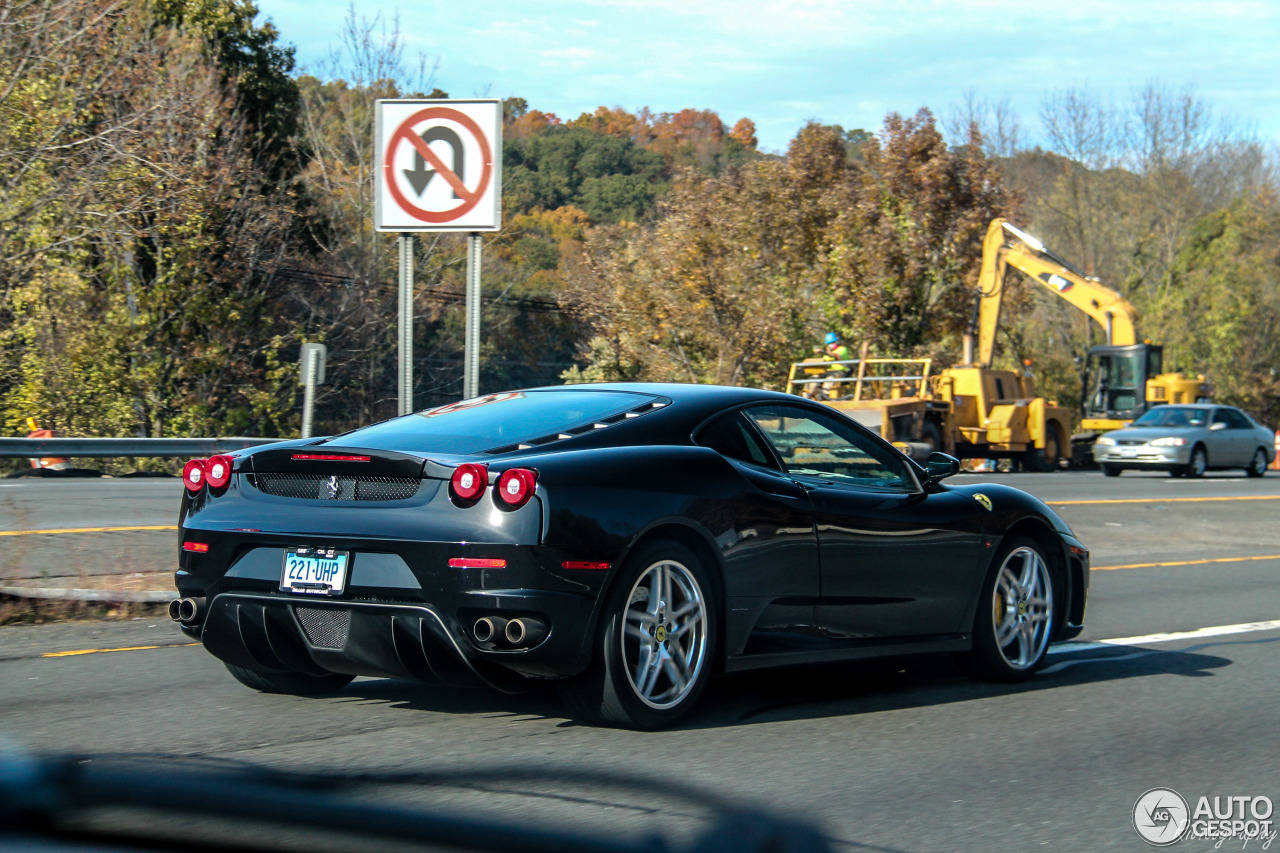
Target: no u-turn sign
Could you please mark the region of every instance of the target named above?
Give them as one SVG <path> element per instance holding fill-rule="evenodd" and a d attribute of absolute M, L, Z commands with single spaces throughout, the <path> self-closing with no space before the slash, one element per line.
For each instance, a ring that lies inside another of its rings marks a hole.
<path fill-rule="evenodd" d="M 375 228 L 379 231 L 495 231 L 500 228 L 501 138 L 501 102 L 497 100 L 415 100 L 378 100 L 375 127 Z"/>

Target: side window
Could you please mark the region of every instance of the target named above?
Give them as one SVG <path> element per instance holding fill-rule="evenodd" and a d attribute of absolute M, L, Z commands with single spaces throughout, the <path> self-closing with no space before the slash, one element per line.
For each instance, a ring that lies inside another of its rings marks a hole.
<path fill-rule="evenodd" d="M 1237 410 L 1231 409 L 1225 409 L 1228 425 L 1230 429 L 1250 429 L 1252 425 L 1247 417 L 1242 413 Z"/>
<path fill-rule="evenodd" d="M 716 419 L 699 431 L 695 439 L 698 443 L 732 459 L 776 470 L 776 465 L 766 448 L 761 445 L 759 438 L 738 413 L 734 412 Z"/>
<path fill-rule="evenodd" d="M 833 484 L 897 491 L 913 491 L 917 484 L 908 469 L 904 458 L 835 417 L 798 407 L 778 405 L 750 408 L 743 413 L 760 428 L 782 460 L 787 472 L 798 479 Z"/>
<path fill-rule="evenodd" d="M 1212 422 L 1214 424 L 1222 423 L 1230 427 L 1231 425 L 1227 412 L 1227 410 L 1219 408 L 1213 411 Z"/>

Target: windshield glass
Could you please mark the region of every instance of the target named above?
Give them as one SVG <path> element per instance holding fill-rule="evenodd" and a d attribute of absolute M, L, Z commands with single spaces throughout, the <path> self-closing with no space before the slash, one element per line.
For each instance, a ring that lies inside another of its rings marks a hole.
<path fill-rule="evenodd" d="M 617 391 L 553 390 L 549 391 L 511 392 L 484 396 L 427 410 L 353 431 L 333 439 L 336 444 L 412 452 L 427 451 L 448 454 L 467 454 L 530 440 L 588 425 L 596 421 L 634 408 L 655 399 L 652 395 Z"/>
<path fill-rule="evenodd" d="M 1135 354 L 1100 355 L 1092 379 L 1088 401 L 1090 410 L 1099 412 L 1118 411 L 1128 411 L 1134 409 L 1145 396 L 1145 376 L 1142 370 L 1142 356 Z"/>
<path fill-rule="evenodd" d="M 1207 410 L 1195 408 L 1165 405 L 1157 407 L 1144 414 L 1133 422 L 1133 426 L 1199 427 L 1206 425 Z"/>

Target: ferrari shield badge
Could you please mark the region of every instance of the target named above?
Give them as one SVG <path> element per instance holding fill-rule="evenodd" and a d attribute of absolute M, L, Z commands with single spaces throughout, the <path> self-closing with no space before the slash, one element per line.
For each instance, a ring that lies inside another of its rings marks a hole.
<path fill-rule="evenodd" d="M 976 501 L 988 511 L 992 511 L 992 501 L 984 494 L 978 493 L 971 496 Z"/>

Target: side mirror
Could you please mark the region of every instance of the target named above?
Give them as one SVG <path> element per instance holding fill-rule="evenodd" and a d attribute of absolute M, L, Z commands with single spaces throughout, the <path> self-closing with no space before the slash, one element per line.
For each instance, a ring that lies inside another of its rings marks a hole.
<path fill-rule="evenodd" d="M 1228 425 L 1221 421 L 1212 423 L 1209 427 L 1210 431 L 1218 431 L 1226 429 Z"/>
<path fill-rule="evenodd" d="M 928 484 L 935 483 L 960 472 L 960 460 L 945 453 L 935 451 L 929 455 L 924 465 Z"/>

